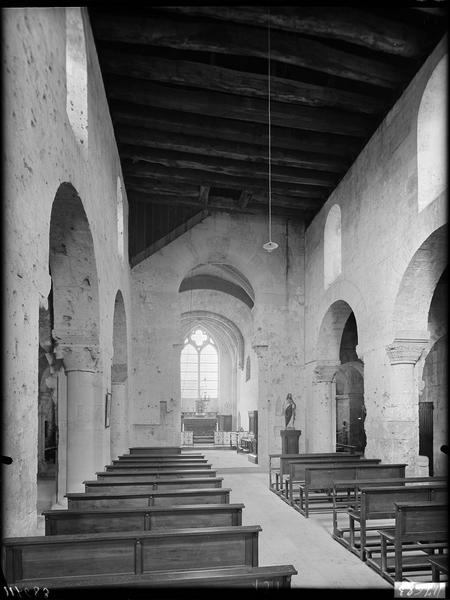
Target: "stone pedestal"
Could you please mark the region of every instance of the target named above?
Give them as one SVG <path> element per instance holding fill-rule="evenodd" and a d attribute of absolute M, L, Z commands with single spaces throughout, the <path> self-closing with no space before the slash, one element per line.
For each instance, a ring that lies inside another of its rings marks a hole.
<path fill-rule="evenodd" d="M 285 430 L 281 430 L 280 433 L 282 440 L 282 454 L 299 454 L 299 438 L 301 434 L 301 430 L 291 429 L 287 429 Z"/>

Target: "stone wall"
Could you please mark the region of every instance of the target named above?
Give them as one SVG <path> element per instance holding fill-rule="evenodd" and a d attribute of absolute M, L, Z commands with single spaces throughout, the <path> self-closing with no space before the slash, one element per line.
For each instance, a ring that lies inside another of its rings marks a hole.
<path fill-rule="evenodd" d="M 4 215 L 6 252 L 3 256 L 6 290 L 5 297 L 4 363 L 5 367 L 3 453 L 12 457 L 14 462 L 5 468 L 4 519 L 4 536 L 31 535 L 36 532 L 36 495 L 38 411 L 38 347 L 39 307 L 46 305 L 51 283 L 49 275 L 49 233 L 52 204 L 62 182 L 70 183 L 77 192 L 86 213 L 93 242 L 98 280 L 98 330 L 100 353 L 93 414 L 98 424 L 93 467 L 100 469 L 109 461 L 109 429 L 104 428 L 104 402 L 106 391 L 111 389 L 112 331 L 115 295 L 118 289 L 122 289 L 127 315 L 130 307 L 129 272 L 126 256 L 124 263 L 118 258 L 116 234 L 116 188 L 121 169 L 90 26 L 85 11 L 83 15 L 86 42 L 88 74 L 88 133 L 89 141 L 87 157 L 75 138 L 66 113 L 66 28 L 64 8 L 3 9 L 3 129 L 6 152 L 4 163 Z M 89 468 L 85 478 L 93 478 L 95 468 Z M 128 223 L 128 205 L 125 197 L 125 223 Z"/>
<path fill-rule="evenodd" d="M 330 369 L 330 382 L 337 356 L 326 356 L 319 342 L 321 327 L 328 309 L 336 302 L 345 301 L 354 313 L 358 330 L 358 355 L 364 362 L 367 448 L 366 456 L 379 457 L 387 461 L 406 461 L 412 471 L 416 470 L 418 447 L 418 433 L 417 382 L 414 378 L 414 366 L 427 342 L 427 313 L 434 287 L 446 263 L 442 227 L 447 217 L 446 193 L 442 193 L 419 213 L 417 193 L 417 119 L 421 98 L 430 76 L 444 54 L 446 46 L 443 41 L 435 50 L 372 137 L 346 175 L 306 231 L 306 301 L 305 312 L 306 392 L 309 400 L 308 411 L 312 414 L 321 400 L 316 395 L 317 376 L 314 371 L 323 360 Z M 342 272 L 327 289 L 324 285 L 324 260 L 323 235 L 327 215 L 335 203 L 341 208 Z M 312 449 L 317 435 L 329 427 L 325 414 L 321 422 L 307 423 L 306 437 Z M 405 273 L 423 244 L 428 246 L 411 279 L 412 285 L 409 290 Z"/>
<path fill-rule="evenodd" d="M 257 360 L 253 359 L 253 374 L 258 376 L 258 404 L 261 463 L 267 463 L 269 452 L 277 452 L 281 445 L 279 431 L 283 423 L 279 405 L 289 390 L 295 395 L 301 388 L 303 301 L 303 224 L 293 224 L 282 219 L 273 219 L 273 238 L 281 247 L 270 255 L 261 248 L 266 241 L 267 225 L 265 218 L 215 213 L 133 269 L 133 335 L 135 386 L 133 398 L 134 408 L 134 444 L 140 444 L 155 438 L 168 444 L 178 443 L 180 424 L 179 357 L 180 346 L 183 342 L 180 314 L 186 310 L 186 302 L 178 291 L 181 282 L 194 267 L 207 263 L 219 263 L 231 265 L 249 280 L 255 293 L 255 304 L 252 310 L 252 324 L 248 326 L 249 310 L 242 302 L 242 319 L 233 310 L 229 317 L 236 320 L 246 338 L 246 344 L 256 347 Z M 173 417 L 165 428 L 161 427 L 159 405 L 169 397 L 174 399 Z M 245 412 L 253 408 L 256 384 L 254 380 L 247 394 L 243 383 L 240 387 Z M 210 310 L 225 313 L 224 302 L 217 299 L 221 293 L 216 292 L 217 304 L 208 304 Z M 151 390 L 151 397 L 146 395 L 145 390 Z M 230 306 L 236 301 L 231 297 Z M 298 404 L 301 415 L 301 400 Z"/>

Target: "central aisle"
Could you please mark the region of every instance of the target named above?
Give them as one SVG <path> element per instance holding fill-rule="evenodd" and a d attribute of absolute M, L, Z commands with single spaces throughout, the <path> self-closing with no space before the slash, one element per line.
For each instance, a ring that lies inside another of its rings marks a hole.
<path fill-rule="evenodd" d="M 329 589 L 333 588 L 390 590 L 393 598 L 393 587 L 331 537 L 332 522 L 331 514 L 319 514 L 307 519 L 284 502 L 268 489 L 268 473 L 249 461 L 247 456 L 231 450 L 204 450 L 205 458 L 212 464 L 218 475 L 224 478 L 222 486 L 231 488 L 230 502 L 246 504 L 243 513 L 243 525 L 259 524 L 262 528 L 259 538 L 259 565 L 291 564 L 298 570 L 298 575 L 292 577 L 292 587 Z"/>

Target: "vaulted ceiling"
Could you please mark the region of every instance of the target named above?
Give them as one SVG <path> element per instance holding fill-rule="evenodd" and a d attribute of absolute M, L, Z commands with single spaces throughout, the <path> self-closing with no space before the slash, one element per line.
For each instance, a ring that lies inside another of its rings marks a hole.
<path fill-rule="evenodd" d="M 88 8 L 120 156 L 129 205 L 129 255 L 133 266 L 216 210 L 254 214 L 268 214 L 268 18 L 270 22 L 272 213 L 310 222 L 346 172 L 385 116 L 448 28 L 446 8 L 388 7 L 270 7 L 200 6 L 121 8 L 99 5 Z"/>

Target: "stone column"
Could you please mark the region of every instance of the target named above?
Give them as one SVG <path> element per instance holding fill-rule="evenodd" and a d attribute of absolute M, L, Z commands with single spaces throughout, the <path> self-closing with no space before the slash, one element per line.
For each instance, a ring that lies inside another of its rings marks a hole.
<path fill-rule="evenodd" d="M 95 449 L 94 438 L 96 426 L 94 417 L 95 413 L 97 366 L 98 358 L 98 346 L 94 345 L 72 344 L 58 344 L 57 352 L 63 360 L 67 377 L 67 492 L 83 492 L 83 480 L 94 478 L 95 469 Z"/>
<path fill-rule="evenodd" d="M 312 385 L 312 396 L 310 406 L 308 423 L 307 444 L 308 452 L 335 452 L 336 448 L 336 418 L 335 395 L 334 385 L 333 381 L 338 365 L 332 363 L 318 362 L 314 371 L 314 377 Z"/>
<path fill-rule="evenodd" d="M 391 365 L 391 392 L 388 402 L 384 408 L 384 422 L 386 437 L 386 450 L 391 461 L 407 463 L 406 473 L 411 476 L 422 474 L 423 466 L 419 468 L 419 463 L 423 463 L 419 458 L 419 423 L 418 388 L 415 378 L 414 368 L 422 352 L 427 345 L 429 339 L 421 338 L 395 338 L 393 343 L 385 348 Z"/>
<path fill-rule="evenodd" d="M 128 441 L 127 394 L 127 364 L 116 364 L 112 366 L 111 375 L 111 408 L 110 431 L 110 440 L 111 460 L 115 460 L 121 454 L 127 453 L 129 448 Z"/>
<path fill-rule="evenodd" d="M 271 407 L 270 402 L 272 395 L 270 388 L 270 370 L 268 351 L 269 346 L 265 344 L 261 344 L 252 346 L 258 359 L 258 452 L 258 464 L 264 469 L 268 469 L 269 461 L 270 445 L 269 434 Z"/>

